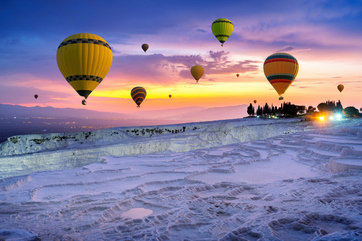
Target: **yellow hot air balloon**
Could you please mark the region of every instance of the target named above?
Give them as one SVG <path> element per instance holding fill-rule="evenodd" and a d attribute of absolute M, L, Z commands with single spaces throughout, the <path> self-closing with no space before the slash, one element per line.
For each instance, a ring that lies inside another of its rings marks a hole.
<path fill-rule="evenodd" d="M 344 87 L 344 85 L 340 84 L 337 86 L 337 88 L 341 93 L 343 91 Z"/>
<path fill-rule="evenodd" d="M 292 55 L 285 53 L 276 53 L 271 55 L 265 60 L 264 65 L 264 71 L 265 75 L 269 82 L 274 88 L 277 92 L 280 97 L 285 92 L 297 76 L 299 68 L 298 62 Z"/>
<path fill-rule="evenodd" d="M 135 87 L 131 90 L 131 96 L 134 101 L 137 105 L 137 107 L 140 107 L 140 105 L 146 97 L 147 92 L 146 91 L 143 87 L 139 86 Z"/>
<path fill-rule="evenodd" d="M 149 47 L 149 45 L 145 43 L 146 44 L 142 44 L 142 46 L 141 46 L 145 53 L 148 49 Z"/>
<path fill-rule="evenodd" d="M 221 45 L 222 47 L 224 43 L 228 38 L 229 38 L 233 31 L 233 25 L 231 21 L 227 19 L 223 18 L 219 18 L 213 22 L 211 27 L 212 29 L 212 31 L 216 38 L 220 41 Z"/>
<path fill-rule="evenodd" d="M 202 77 L 204 73 L 204 69 L 203 67 L 199 65 L 196 65 L 191 68 L 191 73 L 192 75 L 195 79 L 198 84 L 198 80 Z"/>
<path fill-rule="evenodd" d="M 78 93 L 78 94 L 86 99 L 96 87 L 100 84 L 107 74 L 112 64 L 113 57 L 111 48 L 107 42 L 102 38 L 94 34 L 86 33 L 78 33 L 70 36 L 63 40 L 59 46 L 57 52 L 57 62 L 59 69 L 64 77 L 68 82 Z"/>

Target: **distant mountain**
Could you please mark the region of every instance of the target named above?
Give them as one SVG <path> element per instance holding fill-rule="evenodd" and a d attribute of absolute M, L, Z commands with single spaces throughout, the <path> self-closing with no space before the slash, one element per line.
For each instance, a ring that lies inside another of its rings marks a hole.
<path fill-rule="evenodd" d="M 64 108 L 42 107 L 38 106 L 32 107 L 26 107 L 18 105 L 14 105 L 0 104 L 0 118 L 27 117 L 43 117 L 66 118 L 80 118 L 78 119 L 93 118 L 99 119 L 102 118 L 115 118 L 117 119 L 132 118 L 132 116 L 126 114 L 122 114 L 109 112 L 101 112 L 89 110 L 68 108 Z"/>
<path fill-rule="evenodd" d="M 145 118 L 155 118 L 159 119 L 161 118 L 172 119 L 178 116 L 186 115 L 187 114 L 196 111 L 206 110 L 208 108 L 193 106 L 191 107 L 187 107 L 171 109 L 155 110 L 142 110 L 131 114 L 134 116 Z"/>
<path fill-rule="evenodd" d="M 230 106 L 224 107 L 207 108 L 194 106 L 181 108 L 157 110 L 147 110 L 129 114 L 106 112 L 102 112 L 89 110 L 68 108 L 64 108 L 42 107 L 38 106 L 32 107 L 26 107 L 18 105 L 14 105 L 0 104 L 0 118 L 12 118 L 17 117 L 21 118 L 38 117 L 69 118 L 74 118 L 83 119 L 87 118 L 96 119 L 105 119 L 109 118 L 116 119 L 146 119 L 160 120 L 177 120 L 181 122 L 191 122 L 206 121 L 241 118 L 247 116 L 247 105 Z"/>
<path fill-rule="evenodd" d="M 173 118 L 183 120 L 204 121 L 222 120 L 227 119 L 233 119 L 242 118 L 246 116 L 247 116 L 247 109 L 248 105 L 242 105 L 222 107 L 209 108 L 201 110 L 197 110 L 179 115 L 173 117 Z M 171 118 L 170 115 L 169 118 Z"/>

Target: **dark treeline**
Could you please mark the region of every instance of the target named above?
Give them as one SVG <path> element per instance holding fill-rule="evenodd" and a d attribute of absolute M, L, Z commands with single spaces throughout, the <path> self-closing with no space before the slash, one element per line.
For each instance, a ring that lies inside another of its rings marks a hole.
<path fill-rule="evenodd" d="M 293 117 L 298 115 L 299 114 L 304 114 L 306 110 L 306 106 L 300 106 L 292 104 L 289 102 L 283 102 L 280 107 L 274 106 L 273 105 L 269 106 L 266 102 L 264 106 L 261 106 L 259 104 L 256 111 L 251 102 L 247 109 L 247 113 L 251 116 L 257 115 L 258 116 L 269 116 L 273 115 L 278 116 Z"/>
<path fill-rule="evenodd" d="M 251 103 L 247 109 L 247 113 L 251 116 L 273 116 L 293 117 L 306 114 L 309 115 L 314 115 L 314 114 L 330 112 L 335 113 L 343 113 L 344 117 L 361 116 L 357 109 L 353 107 L 348 107 L 344 109 L 339 99 L 336 103 L 336 101 L 328 101 L 318 104 L 317 108 L 310 106 L 307 108 L 304 106 L 295 105 L 290 103 L 291 102 L 286 102 L 282 103 L 280 107 L 274 106 L 273 105 L 269 106 L 266 102 L 264 106 L 258 105 L 256 111 L 254 107 Z"/>
<path fill-rule="evenodd" d="M 328 111 L 333 112 L 342 112 L 343 108 L 341 103 L 340 100 L 338 102 L 332 101 L 327 101 L 323 103 L 320 103 L 317 107 L 319 111 L 320 112 L 324 112 Z"/>

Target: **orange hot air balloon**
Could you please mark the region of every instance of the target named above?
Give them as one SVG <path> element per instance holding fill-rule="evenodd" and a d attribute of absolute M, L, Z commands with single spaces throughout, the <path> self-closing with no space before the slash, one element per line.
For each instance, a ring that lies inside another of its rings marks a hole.
<path fill-rule="evenodd" d="M 37 99 L 38 97 L 37 93 L 36 95 L 35 93 L 34 98 Z"/>
<path fill-rule="evenodd" d="M 292 55 L 285 53 L 275 53 L 266 58 L 264 65 L 264 71 L 265 75 L 269 82 L 274 88 L 277 92 L 280 97 L 285 92 L 294 80 L 298 74 L 299 66 L 298 61 Z"/>
<path fill-rule="evenodd" d="M 337 88 L 341 93 L 343 91 L 344 87 L 344 85 L 340 84 L 337 86 Z"/>
<path fill-rule="evenodd" d="M 195 79 L 198 84 L 198 80 L 202 77 L 204 73 L 204 69 L 203 67 L 199 65 L 196 65 L 191 68 L 191 73 L 192 75 Z"/>
<path fill-rule="evenodd" d="M 137 105 L 137 107 L 140 107 L 140 105 L 146 97 L 146 91 L 143 87 L 137 86 L 138 87 L 134 87 L 131 91 L 131 96 L 134 101 Z"/>
<path fill-rule="evenodd" d="M 239 77 L 239 74 L 236 74 L 237 77 Z"/>

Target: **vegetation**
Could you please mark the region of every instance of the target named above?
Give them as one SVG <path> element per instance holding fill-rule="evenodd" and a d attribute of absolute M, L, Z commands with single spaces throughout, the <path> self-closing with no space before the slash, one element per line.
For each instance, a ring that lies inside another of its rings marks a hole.
<path fill-rule="evenodd" d="M 296 117 L 296 116 L 304 114 L 306 110 L 306 106 L 300 106 L 292 104 L 289 101 L 288 103 L 284 102 L 285 103 L 282 103 L 280 107 L 273 106 L 273 105 L 269 106 L 266 102 L 264 106 L 262 106 L 258 105 L 256 112 L 254 108 L 251 103 L 247 109 L 247 113 L 251 116 L 256 116 L 254 115 L 268 117 L 272 116 L 276 116 L 281 117 L 281 116 L 286 117 Z"/>
<path fill-rule="evenodd" d="M 273 116 L 278 117 L 292 117 L 305 116 L 306 119 L 313 119 L 318 117 L 322 114 L 328 117 L 334 114 L 342 114 L 348 118 L 358 117 L 362 116 L 358 109 L 352 106 L 343 109 L 343 108 L 341 103 L 339 99 L 337 102 L 328 100 L 317 105 L 317 108 L 310 106 L 307 108 L 304 106 L 295 105 L 288 102 L 283 102 L 280 107 L 272 106 L 274 105 L 269 106 L 266 102 L 264 106 L 258 105 L 256 111 L 254 107 L 251 102 L 247 109 L 249 117 L 257 116 L 264 117 L 269 117 Z M 360 110 L 362 111 L 362 107 Z"/>

